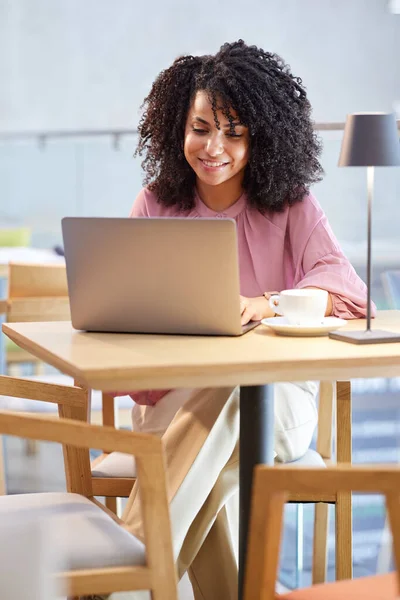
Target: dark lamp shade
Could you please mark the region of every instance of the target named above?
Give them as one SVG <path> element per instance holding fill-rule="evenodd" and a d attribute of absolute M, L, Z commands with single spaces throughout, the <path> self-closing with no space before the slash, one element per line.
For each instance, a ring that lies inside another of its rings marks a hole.
<path fill-rule="evenodd" d="M 339 161 L 338 166 L 400 166 L 400 144 L 395 115 L 392 113 L 356 113 L 347 116 Z"/>

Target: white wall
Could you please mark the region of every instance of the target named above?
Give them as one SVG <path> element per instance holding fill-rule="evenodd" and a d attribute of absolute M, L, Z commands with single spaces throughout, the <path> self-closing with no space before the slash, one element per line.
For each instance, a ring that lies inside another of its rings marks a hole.
<path fill-rule="evenodd" d="M 400 19 L 389 10 L 386 0 L 244 0 L 221 0 L 217 2 L 196 4 L 187 0 L 155 0 L 148 2 L 136 0 L 0 0 L 0 71 L 2 86 L 0 97 L 0 130 L 48 128 L 127 127 L 136 124 L 138 107 L 154 76 L 181 53 L 215 52 L 223 41 L 240 38 L 280 53 L 304 79 L 314 106 L 316 120 L 342 120 L 347 112 L 359 110 L 388 110 L 396 98 L 400 101 L 400 63 L 399 59 Z"/>
<path fill-rule="evenodd" d="M 400 62 L 399 58 L 400 16 L 391 13 L 385 0 L 235 0 L 196 4 L 187 0 L 155 0 L 148 2 L 132 0 L 0 0 L 0 132 L 21 130 L 136 127 L 140 104 L 156 74 L 181 53 L 215 52 L 222 42 L 239 38 L 279 53 L 291 64 L 294 73 L 302 77 L 309 91 L 316 121 L 343 121 L 347 112 L 366 110 L 391 110 L 394 102 L 400 100 Z M 59 236 L 59 218 L 65 214 L 126 214 L 141 184 L 140 167 L 131 157 L 135 146 L 134 138 L 126 138 L 117 153 L 109 139 L 50 142 L 43 151 L 34 142 L 0 143 L 0 220 L 25 219 L 36 227 L 38 243 L 49 244 Z M 364 238 L 365 174 L 362 169 L 337 169 L 336 164 L 340 146 L 340 135 L 326 136 L 323 161 L 327 174 L 325 181 L 315 189 L 340 239 Z M 375 232 L 378 237 L 396 238 L 400 214 L 400 169 L 387 169 L 377 175 L 375 215 Z"/>

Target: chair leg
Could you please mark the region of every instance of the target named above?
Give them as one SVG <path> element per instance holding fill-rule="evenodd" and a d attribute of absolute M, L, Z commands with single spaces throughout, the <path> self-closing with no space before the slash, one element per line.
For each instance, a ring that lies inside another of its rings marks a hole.
<path fill-rule="evenodd" d="M 312 580 L 313 585 L 325 582 L 327 573 L 328 541 L 329 523 L 329 504 L 325 503 L 315 503 L 314 526 L 313 549 Z"/>
<path fill-rule="evenodd" d="M 106 507 L 110 510 L 115 514 L 117 514 L 117 498 L 115 497 L 106 497 L 105 499 L 105 503 Z"/>
<path fill-rule="evenodd" d="M 335 509 L 336 547 L 336 580 L 352 578 L 352 496 L 350 492 L 339 492 L 337 495 Z M 352 417 L 351 394 L 351 383 L 348 381 L 337 382 L 336 407 L 336 458 L 338 464 L 343 463 L 351 464 L 352 460 Z"/>
<path fill-rule="evenodd" d="M 335 508 L 336 518 L 335 517 L 336 537 L 336 580 L 352 579 L 352 497 L 351 492 L 338 492 Z"/>
<path fill-rule="evenodd" d="M 102 410 L 103 424 L 108 426 L 115 427 L 115 417 L 114 400 L 114 396 L 104 393 L 102 395 Z"/>
<path fill-rule="evenodd" d="M 93 494 L 89 451 L 86 449 L 78 448 L 65 444 L 63 448 L 66 483 L 67 492 L 77 493 L 89 497 Z M 72 419 L 77 421 L 90 422 L 91 402 L 91 390 L 81 386 L 79 381 L 75 380 L 74 385 L 81 388 L 81 404 L 75 406 L 59 405 L 58 410 L 60 419 Z"/>
<path fill-rule="evenodd" d="M 102 395 L 102 420 L 103 424 L 108 426 L 115 427 L 114 397 L 104 393 Z M 105 506 L 115 514 L 117 514 L 117 498 L 113 497 L 105 497 Z"/>

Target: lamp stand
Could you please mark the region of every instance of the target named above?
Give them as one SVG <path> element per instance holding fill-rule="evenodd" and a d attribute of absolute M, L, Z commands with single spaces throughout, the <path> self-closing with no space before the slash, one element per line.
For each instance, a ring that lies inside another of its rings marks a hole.
<path fill-rule="evenodd" d="M 360 331 L 338 332 L 333 332 L 329 334 L 330 338 L 355 344 L 370 344 L 379 343 L 400 342 L 400 334 L 382 330 L 371 330 L 371 283 L 372 263 L 371 259 L 372 221 L 372 209 L 374 178 L 374 166 L 368 166 L 367 171 L 368 214 L 367 221 L 367 325 L 366 330 Z"/>

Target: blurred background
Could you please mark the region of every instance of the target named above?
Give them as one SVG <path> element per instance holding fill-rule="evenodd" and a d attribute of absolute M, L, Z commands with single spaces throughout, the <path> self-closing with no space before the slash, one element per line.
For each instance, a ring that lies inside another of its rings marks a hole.
<path fill-rule="evenodd" d="M 222 43 L 240 38 L 281 55 L 306 85 L 324 147 L 322 161 L 326 176 L 313 190 L 325 211 L 340 243 L 361 276 L 365 277 L 366 249 L 366 169 L 337 168 L 342 130 L 327 131 L 326 125 L 344 123 L 347 113 L 365 111 L 396 111 L 400 120 L 400 2 L 381 0 L 232 0 L 198 5 L 184 0 L 113 0 L 0 0 L 0 244 L 7 231 L 19 230 L 19 244 L 49 249 L 61 245 L 60 219 L 65 215 L 126 216 L 142 185 L 140 160 L 133 158 L 137 140 L 135 132 L 140 116 L 140 106 L 156 75 L 181 54 L 215 53 Z M 400 419 L 400 379 L 386 380 L 355 380 L 353 386 L 354 462 L 397 462 L 399 457 Z M 379 308 L 400 307 L 400 289 L 382 285 L 386 273 L 400 268 L 400 169 L 377 169 L 373 213 L 373 297 Z M 376 571 L 385 542 L 381 499 L 355 498 L 355 575 Z M 37 457 L 26 457 L 16 442 L 9 450 L 9 492 L 49 489 L 48 483 L 62 487 L 62 456 L 50 455 L 45 445 Z M 309 580 L 313 508 L 305 507 L 305 544 L 296 555 L 294 540 L 298 524 L 294 510 L 288 510 L 281 580 L 288 588 Z M 330 572 L 333 576 L 334 555 L 330 560 Z"/>

